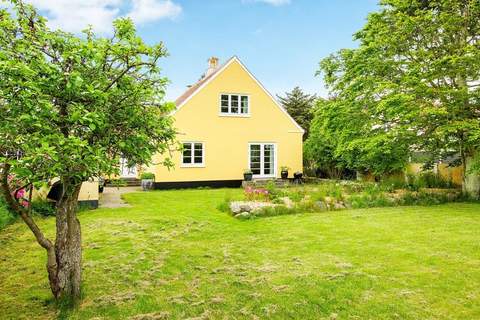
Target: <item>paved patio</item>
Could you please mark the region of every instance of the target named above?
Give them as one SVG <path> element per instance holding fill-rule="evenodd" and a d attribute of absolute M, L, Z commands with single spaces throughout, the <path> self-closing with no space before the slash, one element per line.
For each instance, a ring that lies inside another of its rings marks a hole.
<path fill-rule="evenodd" d="M 100 208 L 113 208 L 130 207 L 130 205 L 121 199 L 121 195 L 127 193 L 142 191 L 142 187 L 105 187 L 104 192 L 100 194 L 99 205 Z"/>

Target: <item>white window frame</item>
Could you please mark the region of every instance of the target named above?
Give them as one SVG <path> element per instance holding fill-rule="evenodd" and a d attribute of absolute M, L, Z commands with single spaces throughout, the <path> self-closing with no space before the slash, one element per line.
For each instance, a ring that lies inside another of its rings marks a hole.
<path fill-rule="evenodd" d="M 190 157 L 191 159 L 191 163 L 185 163 L 183 162 L 184 158 L 183 153 L 183 148 L 180 154 L 180 158 L 181 168 L 200 168 L 205 167 L 205 143 L 200 141 L 182 141 L 182 149 L 184 144 L 190 144 L 191 146 L 191 153 Z M 197 144 L 201 144 L 202 146 L 202 163 L 194 163 L 195 154 L 194 145 Z"/>
<path fill-rule="evenodd" d="M 237 93 L 220 93 L 219 98 L 219 116 L 230 117 L 250 117 L 251 105 L 251 97 L 249 94 Z M 231 103 L 232 99 L 230 98 L 233 96 L 238 96 L 238 113 L 235 113 L 231 112 Z M 242 96 L 246 96 L 248 100 L 248 108 L 247 113 L 241 113 L 241 98 Z M 227 94 L 228 98 L 228 112 L 222 112 L 222 96 Z"/>
<path fill-rule="evenodd" d="M 250 168 L 251 158 L 251 153 L 250 149 L 252 145 L 260 145 L 260 153 L 261 151 L 260 160 L 260 169 L 262 173 L 260 174 L 253 174 L 254 179 L 255 178 L 273 178 L 277 177 L 278 157 L 278 147 L 277 143 L 273 142 L 249 142 L 247 147 L 248 159 L 247 168 L 251 169 Z M 273 145 L 274 156 L 274 160 L 273 173 L 269 175 L 267 175 L 263 174 L 264 170 L 264 146 L 266 145 Z"/>

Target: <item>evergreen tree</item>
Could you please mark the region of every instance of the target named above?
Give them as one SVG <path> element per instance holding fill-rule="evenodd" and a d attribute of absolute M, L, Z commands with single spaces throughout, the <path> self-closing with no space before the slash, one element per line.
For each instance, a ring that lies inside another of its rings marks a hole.
<path fill-rule="evenodd" d="M 303 138 L 305 140 L 307 139 L 309 134 L 310 124 L 313 118 L 313 110 L 315 103 L 317 99 L 316 95 L 311 95 L 304 92 L 297 86 L 290 92 L 285 93 L 284 97 L 276 95 L 282 105 L 292 117 L 305 131 Z"/>

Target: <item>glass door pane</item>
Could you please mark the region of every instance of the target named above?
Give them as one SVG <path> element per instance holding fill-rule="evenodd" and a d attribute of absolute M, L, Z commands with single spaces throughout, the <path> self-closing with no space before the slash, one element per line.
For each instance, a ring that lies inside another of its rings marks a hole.
<path fill-rule="evenodd" d="M 265 144 L 263 147 L 263 165 L 264 163 L 263 170 L 263 174 L 266 175 L 273 175 L 274 173 L 274 157 L 275 159 L 274 150 L 274 145 L 270 144 Z"/>
<path fill-rule="evenodd" d="M 259 144 L 254 144 L 250 145 L 250 169 L 254 175 L 260 175 L 261 173 L 261 145 Z"/>

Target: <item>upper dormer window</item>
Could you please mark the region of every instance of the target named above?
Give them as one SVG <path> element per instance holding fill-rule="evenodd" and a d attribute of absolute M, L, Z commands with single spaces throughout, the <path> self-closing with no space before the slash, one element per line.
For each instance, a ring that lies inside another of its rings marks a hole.
<path fill-rule="evenodd" d="M 249 115 L 249 96 L 245 95 L 233 94 L 221 94 L 221 103 L 220 101 L 221 109 L 221 114 L 230 115 Z"/>

